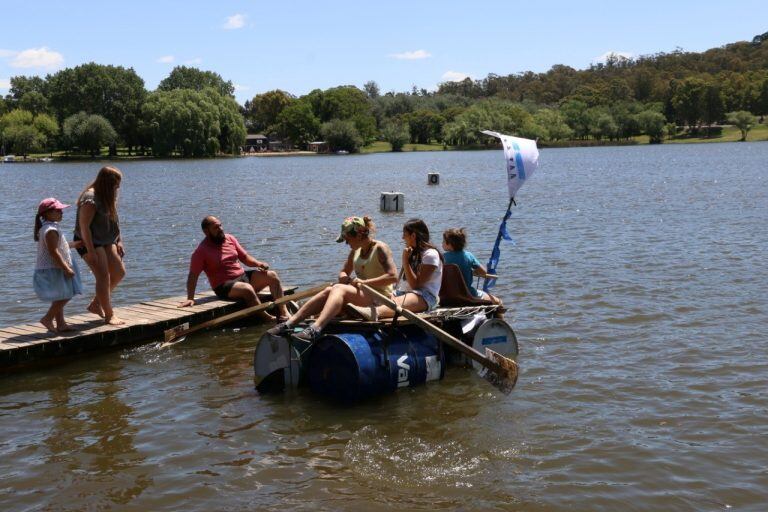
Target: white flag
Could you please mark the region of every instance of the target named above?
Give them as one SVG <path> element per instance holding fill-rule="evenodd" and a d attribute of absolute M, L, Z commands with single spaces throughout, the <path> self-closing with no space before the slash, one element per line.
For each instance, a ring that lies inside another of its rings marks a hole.
<path fill-rule="evenodd" d="M 506 135 L 491 131 L 484 130 L 482 133 L 499 138 L 502 143 L 505 155 L 509 194 L 510 198 L 514 198 L 517 192 L 526 180 L 530 178 L 538 166 L 538 158 L 539 154 L 538 149 L 534 140 L 522 138 Z"/>

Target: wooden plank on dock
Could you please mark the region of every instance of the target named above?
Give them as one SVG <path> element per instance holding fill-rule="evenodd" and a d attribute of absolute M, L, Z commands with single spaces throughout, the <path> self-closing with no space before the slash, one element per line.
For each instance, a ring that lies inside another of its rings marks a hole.
<path fill-rule="evenodd" d="M 194 325 L 244 308 L 243 303 L 219 300 L 211 290 L 196 295 L 196 306 L 181 308 L 177 306 L 187 297 L 181 296 L 164 298 L 116 307 L 115 315 L 125 321 L 125 325 L 117 326 L 108 325 L 96 315 L 86 312 L 66 317 L 69 325 L 74 328 L 75 332 L 59 335 L 38 324 L 28 324 L 0 327 L 0 371 L 23 367 L 37 361 L 150 340 L 160 340 L 165 329 L 187 322 Z M 267 290 L 261 290 L 259 294 L 262 300 L 271 300 Z M 286 296 L 292 294 L 298 287 L 285 287 Z"/>

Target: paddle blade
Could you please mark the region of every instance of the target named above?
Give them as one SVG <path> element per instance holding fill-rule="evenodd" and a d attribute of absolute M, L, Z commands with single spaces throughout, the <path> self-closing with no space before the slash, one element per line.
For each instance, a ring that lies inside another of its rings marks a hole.
<path fill-rule="evenodd" d="M 517 381 L 518 375 L 518 366 L 516 362 L 486 347 L 485 353 L 486 357 L 500 367 L 498 370 L 489 368 L 484 366 L 478 372 L 479 375 L 506 395 L 510 394 Z"/>
<path fill-rule="evenodd" d="M 170 329 L 164 330 L 164 339 L 165 343 L 169 343 L 181 335 L 188 331 L 190 326 L 188 322 L 181 324 Z"/>

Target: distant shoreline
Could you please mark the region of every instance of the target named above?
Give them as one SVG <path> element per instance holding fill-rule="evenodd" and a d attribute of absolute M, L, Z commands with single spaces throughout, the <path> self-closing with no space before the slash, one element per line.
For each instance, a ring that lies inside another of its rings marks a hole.
<path fill-rule="evenodd" d="M 240 155 L 219 155 L 215 157 L 200 158 L 170 157 L 159 158 L 149 155 L 127 155 L 109 156 L 105 154 L 95 157 L 84 156 L 46 155 L 37 154 L 30 156 L 25 160 L 21 157 L 16 156 L 14 162 L 4 162 L 0 156 L 0 163 L 14 163 L 91 162 L 104 161 L 159 160 L 198 160 L 258 157 L 326 156 L 341 156 L 334 153 L 318 153 L 311 151 L 280 151 L 276 152 L 264 152 L 244 153 Z M 406 144 L 402 151 L 396 152 L 391 151 L 391 147 L 387 142 L 377 141 L 371 145 L 361 148 L 359 152 L 353 154 L 366 154 L 459 151 L 499 150 L 500 146 L 491 147 L 481 146 L 449 146 L 437 143 L 431 144 Z M 592 140 L 540 141 L 538 145 L 540 149 L 557 148 L 605 147 L 622 146 L 650 146 L 646 137 L 637 137 L 632 139 L 622 141 Z M 739 142 L 731 132 L 723 135 L 709 138 L 705 137 L 682 137 L 671 139 L 666 139 L 659 145 L 664 145 Z M 750 132 L 746 142 L 768 142 L 768 125 L 758 125 Z"/>

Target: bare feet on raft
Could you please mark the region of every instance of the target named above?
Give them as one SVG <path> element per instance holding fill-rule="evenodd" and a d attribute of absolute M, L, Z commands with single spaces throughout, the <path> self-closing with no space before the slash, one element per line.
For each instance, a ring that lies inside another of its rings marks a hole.
<path fill-rule="evenodd" d="M 54 324 L 53 318 L 44 317 L 40 319 L 40 323 L 50 331 L 54 333 L 58 332 Z"/>
<path fill-rule="evenodd" d="M 111 325 L 115 326 L 124 325 L 126 321 L 124 321 L 113 315 L 113 316 L 106 318 L 105 317 L 105 322 L 107 325 Z"/>
<path fill-rule="evenodd" d="M 102 318 L 104 318 L 104 313 L 98 301 L 94 298 L 88 306 L 87 305 L 87 310 L 92 313 Z"/>

